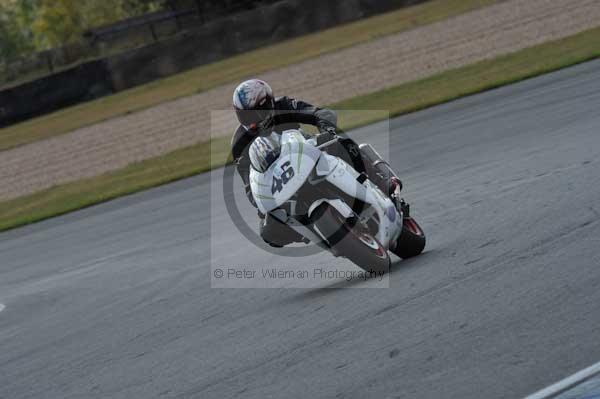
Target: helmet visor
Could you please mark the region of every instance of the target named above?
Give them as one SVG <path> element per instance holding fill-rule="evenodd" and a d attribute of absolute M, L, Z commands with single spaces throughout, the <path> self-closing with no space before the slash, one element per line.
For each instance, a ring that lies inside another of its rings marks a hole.
<path fill-rule="evenodd" d="M 248 128 L 254 125 L 258 125 L 262 122 L 273 117 L 274 113 L 274 102 L 272 98 L 265 100 L 262 105 L 259 105 L 253 109 L 249 110 L 236 109 L 237 118 L 241 124 Z"/>

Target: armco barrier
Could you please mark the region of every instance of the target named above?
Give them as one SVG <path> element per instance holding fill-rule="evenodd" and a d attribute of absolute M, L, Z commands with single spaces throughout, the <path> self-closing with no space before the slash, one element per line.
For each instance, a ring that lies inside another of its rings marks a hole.
<path fill-rule="evenodd" d="M 137 50 L 120 54 L 108 59 L 115 89 L 121 90 L 135 86 L 166 76 L 263 46 L 306 34 L 419 2 L 424 0 L 285 0 L 266 7 L 232 15 L 206 24 L 183 35 L 177 36 Z"/>
<path fill-rule="evenodd" d="M 109 72 L 105 59 L 80 65 L 71 69 L 12 88 L 0 92 L 0 128 L 29 118 L 53 111 L 78 103 L 101 97 L 114 92 Z"/>
<path fill-rule="evenodd" d="M 184 33 L 139 49 L 129 51 L 97 61 L 90 62 L 48 77 L 0 92 L 0 126 L 5 126 L 35 116 L 47 113 L 66 106 L 129 88 L 263 46 L 406 6 L 426 1 L 421 0 L 283 0 L 271 5 L 214 20 Z"/>

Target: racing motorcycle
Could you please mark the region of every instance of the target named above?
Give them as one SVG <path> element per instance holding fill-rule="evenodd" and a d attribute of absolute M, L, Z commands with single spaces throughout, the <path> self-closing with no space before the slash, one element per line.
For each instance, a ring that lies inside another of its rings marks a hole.
<path fill-rule="evenodd" d="M 259 210 L 286 224 L 304 237 L 307 243 L 312 242 L 331 252 L 335 257 L 345 257 L 367 272 L 389 271 L 390 261 L 389 250 L 403 259 L 419 255 L 424 249 L 426 240 L 423 230 L 410 215 L 409 205 L 401 198 L 399 186 L 391 195 L 384 194 L 364 173 L 360 173 L 343 159 L 329 154 L 326 148 L 336 144 L 337 138 L 318 146 L 315 138 L 305 136 L 301 130 L 288 130 L 279 135 L 275 133 L 271 136 L 280 141 L 280 156 L 262 173 L 252 168 L 250 172 L 251 191 Z M 361 151 L 375 151 L 369 144 L 360 144 Z"/>

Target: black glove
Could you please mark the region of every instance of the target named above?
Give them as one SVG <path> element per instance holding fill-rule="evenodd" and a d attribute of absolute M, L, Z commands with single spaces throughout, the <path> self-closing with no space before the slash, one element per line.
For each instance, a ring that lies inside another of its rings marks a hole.
<path fill-rule="evenodd" d="M 320 134 L 316 136 L 317 145 L 321 145 L 330 141 L 334 140 L 337 135 L 337 128 L 329 123 L 324 123 L 318 126 Z"/>
<path fill-rule="evenodd" d="M 337 127 L 333 124 L 329 122 L 322 120 L 318 123 L 318 128 L 320 133 L 329 133 L 334 135 L 334 137 L 337 133 Z"/>

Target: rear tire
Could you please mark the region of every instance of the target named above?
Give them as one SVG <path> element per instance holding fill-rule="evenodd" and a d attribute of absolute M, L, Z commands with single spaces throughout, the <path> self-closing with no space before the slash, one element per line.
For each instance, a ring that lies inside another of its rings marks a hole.
<path fill-rule="evenodd" d="M 402 259 L 410 258 L 421 254 L 425 247 L 426 243 L 426 238 L 422 229 L 412 217 L 405 217 L 403 220 L 403 225 L 401 234 L 397 241 L 396 249 L 393 252 Z"/>
<path fill-rule="evenodd" d="M 391 261 L 387 250 L 367 231 L 358 224 L 352 225 L 332 207 L 324 203 L 316 209 L 311 218 L 316 228 L 327 240 L 332 251 L 335 255 L 345 257 L 367 272 L 373 272 L 377 273 L 389 271 Z"/>

